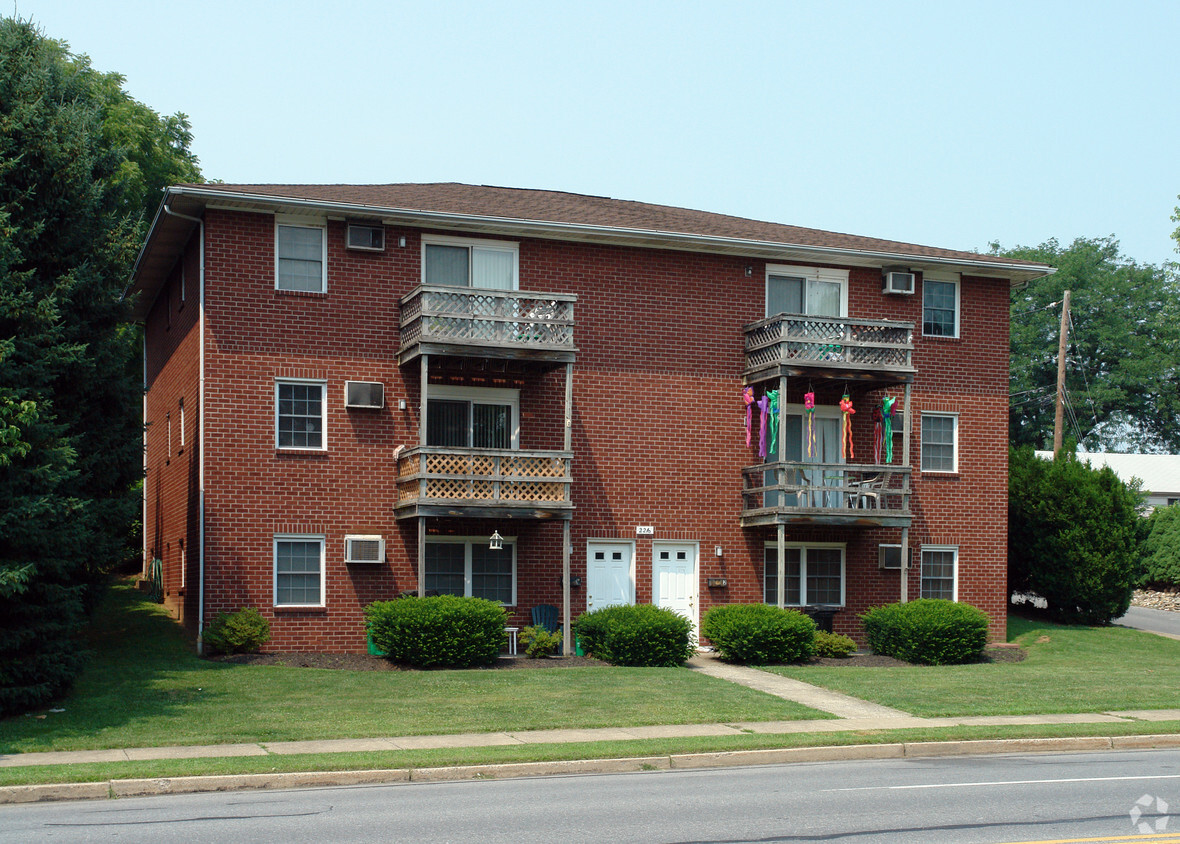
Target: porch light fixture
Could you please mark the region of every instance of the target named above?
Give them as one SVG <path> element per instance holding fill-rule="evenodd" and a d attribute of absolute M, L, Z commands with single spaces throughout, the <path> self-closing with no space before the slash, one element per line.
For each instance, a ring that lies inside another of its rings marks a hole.
<path fill-rule="evenodd" d="M 722 546 L 718 545 L 715 548 L 715 556 L 720 559 L 723 555 L 723 551 Z"/>
<path fill-rule="evenodd" d="M 490 538 L 489 547 L 490 550 L 503 550 L 503 539 L 496 529 Z"/>

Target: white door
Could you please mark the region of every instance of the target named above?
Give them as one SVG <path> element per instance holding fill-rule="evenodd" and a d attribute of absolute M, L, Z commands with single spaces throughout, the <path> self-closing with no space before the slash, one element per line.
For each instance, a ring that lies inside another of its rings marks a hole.
<path fill-rule="evenodd" d="M 629 543 L 589 542 L 587 548 L 587 611 L 620 604 L 633 604 L 635 591 L 632 570 L 633 546 Z"/>
<path fill-rule="evenodd" d="M 691 621 L 695 632 L 698 622 L 697 616 L 698 606 L 697 545 L 693 543 L 658 542 L 653 542 L 653 604 L 660 607 L 671 609 Z"/>

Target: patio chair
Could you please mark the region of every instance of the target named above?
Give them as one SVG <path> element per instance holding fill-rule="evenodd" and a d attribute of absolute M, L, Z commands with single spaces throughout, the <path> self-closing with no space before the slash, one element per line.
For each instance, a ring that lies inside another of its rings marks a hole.
<path fill-rule="evenodd" d="M 544 627 L 549 633 L 557 633 L 559 628 L 558 617 L 558 610 L 556 606 L 545 604 L 533 606 L 531 613 L 533 625 Z"/>
<path fill-rule="evenodd" d="M 849 497 L 854 499 L 854 506 L 861 509 L 868 509 L 870 501 L 873 509 L 880 509 L 880 496 L 884 488 L 885 474 L 878 472 L 865 475 L 859 482 L 854 484 L 855 489 Z"/>

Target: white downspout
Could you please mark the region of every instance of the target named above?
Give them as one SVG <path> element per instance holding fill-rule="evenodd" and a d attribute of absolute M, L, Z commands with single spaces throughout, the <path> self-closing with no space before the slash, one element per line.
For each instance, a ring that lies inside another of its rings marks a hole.
<path fill-rule="evenodd" d="M 199 527 L 198 532 L 198 554 L 199 566 L 198 589 L 198 627 L 197 648 L 198 654 L 203 654 L 203 631 L 205 596 L 205 394 L 205 251 L 204 223 L 202 219 L 172 211 L 165 202 L 162 209 L 168 215 L 194 222 L 199 226 L 199 279 L 198 320 L 199 335 L 198 410 L 198 449 L 199 453 L 198 508 Z M 145 368 L 146 364 L 146 350 L 145 346 Z"/>

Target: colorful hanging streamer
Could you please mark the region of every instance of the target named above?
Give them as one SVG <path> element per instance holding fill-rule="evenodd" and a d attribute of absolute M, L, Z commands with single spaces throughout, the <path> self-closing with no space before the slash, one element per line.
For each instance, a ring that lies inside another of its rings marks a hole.
<path fill-rule="evenodd" d="M 883 417 L 881 408 L 874 406 L 872 410 L 872 418 L 874 425 L 874 450 L 873 452 L 874 464 L 880 465 L 881 463 L 883 436 L 883 429 L 882 427 Z"/>
<path fill-rule="evenodd" d="M 752 432 L 752 411 L 755 400 L 752 387 L 746 387 L 743 391 L 743 398 L 746 408 L 746 445 L 748 448 L 751 444 Z"/>
<path fill-rule="evenodd" d="M 809 459 L 815 457 L 816 446 L 816 442 L 814 426 L 815 404 L 815 392 L 807 392 L 804 396 L 804 405 L 807 422 L 807 455 Z"/>
<path fill-rule="evenodd" d="M 885 444 L 885 463 L 890 464 L 893 460 L 893 428 L 892 428 L 895 404 L 897 400 L 896 397 L 887 397 L 883 400 L 882 411 L 884 426 L 883 436 Z"/>
<path fill-rule="evenodd" d="M 779 391 L 775 390 L 771 390 L 766 393 L 768 399 L 769 435 L 768 452 L 773 451 L 777 453 L 779 442 L 778 432 L 779 428 Z"/>
<path fill-rule="evenodd" d="M 852 401 L 846 391 L 838 404 L 842 413 L 841 457 L 847 459 L 854 459 L 851 424 L 851 415 L 855 413 Z"/>
<path fill-rule="evenodd" d="M 767 416 L 769 405 L 769 401 L 768 396 L 764 395 L 757 400 L 757 405 L 760 411 L 760 433 L 758 455 L 762 458 L 767 457 Z"/>

